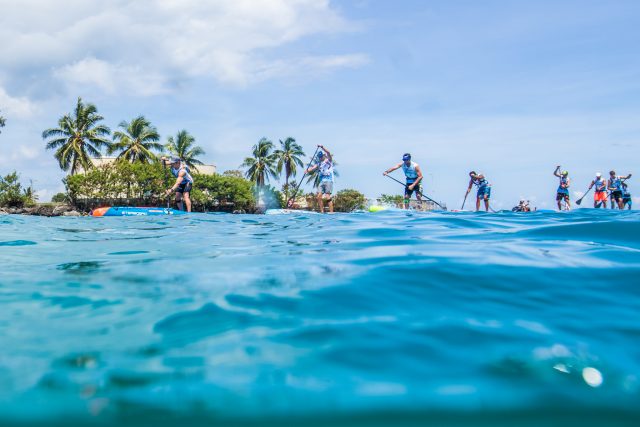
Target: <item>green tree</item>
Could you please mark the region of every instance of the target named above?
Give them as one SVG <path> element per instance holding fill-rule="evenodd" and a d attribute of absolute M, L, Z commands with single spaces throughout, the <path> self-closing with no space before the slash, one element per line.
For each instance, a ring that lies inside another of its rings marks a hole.
<path fill-rule="evenodd" d="M 67 195 L 64 193 L 60 192 L 53 195 L 51 201 L 54 203 L 63 203 L 67 202 Z"/>
<path fill-rule="evenodd" d="M 237 170 L 225 170 L 222 175 L 225 176 L 232 177 L 243 178 L 243 175 L 241 171 Z"/>
<path fill-rule="evenodd" d="M 4 127 L 6 124 L 6 120 L 1 114 L 0 116 L 0 128 Z"/>
<path fill-rule="evenodd" d="M 119 151 L 118 159 L 124 159 L 132 163 L 136 162 L 145 163 L 158 159 L 152 150 L 162 151 L 164 148 L 162 144 L 158 143 L 160 136 L 157 129 L 142 115 L 135 118 L 130 122 L 122 121 L 119 125 L 120 130 L 113 132 L 113 139 L 114 143 L 109 147 L 107 153 L 112 154 Z"/>
<path fill-rule="evenodd" d="M 200 147 L 195 145 L 195 138 L 185 130 L 180 130 L 174 139 L 173 135 L 169 137 L 165 146 L 170 153 L 175 156 L 180 158 L 187 166 L 197 172 L 197 165 L 201 165 L 204 163 L 197 158 L 197 157 L 205 154 L 205 151 Z"/>
<path fill-rule="evenodd" d="M 19 179 L 19 174 L 15 171 L 5 176 L 0 178 L 0 206 L 21 208 L 22 207 L 35 205 L 37 198 L 35 191 L 31 185 L 28 187 L 23 189 Z"/>
<path fill-rule="evenodd" d="M 289 177 L 295 177 L 297 170 L 297 166 L 302 167 L 303 163 L 301 159 L 305 154 L 301 146 L 297 144 L 294 138 L 288 136 L 284 142 L 280 139 L 280 149 L 274 151 L 274 155 L 277 160 L 276 170 L 278 174 L 281 174 L 284 168 L 285 176 L 285 183 L 283 187 L 285 192 L 285 197 L 288 198 L 289 186 Z"/>
<path fill-rule="evenodd" d="M 351 212 L 357 209 L 364 209 L 366 204 L 366 197 L 361 193 L 355 190 L 351 189 L 346 189 L 338 192 L 334 199 L 334 209 L 339 212 Z"/>
<path fill-rule="evenodd" d="M 398 206 L 404 203 L 404 196 L 400 195 L 392 195 L 382 194 L 379 198 L 380 203 L 386 204 L 390 204 L 394 206 Z"/>
<path fill-rule="evenodd" d="M 276 178 L 277 176 L 276 164 L 277 160 L 273 153 L 271 152 L 273 148 L 273 143 L 266 138 L 262 138 L 252 149 L 252 157 L 247 157 L 240 167 L 247 168 L 245 175 L 248 179 L 256 185 L 259 192 L 269 180 L 270 177 Z"/>
<path fill-rule="evenodd" d="M 90 103 L 84 104 L 79 97 L 73 113 L 65 115 L 58 120 L 58 127 L 45 130 L 42 134 L 43 139 L 49 139 L 46 146 L 47 149 L 57 149 L 54 156 L 58 161 L 62 170 L 67 171 L 73 176 L 81 166 L 86 171 L 93 165 L 89 156 L 100 158 L 102 148 L 108 148 L 111 144 L 107 137 L 110 133 L 110 129 L 106 126 L 98 123 L 104 119 L 97 112 L 96 106 Z"/>

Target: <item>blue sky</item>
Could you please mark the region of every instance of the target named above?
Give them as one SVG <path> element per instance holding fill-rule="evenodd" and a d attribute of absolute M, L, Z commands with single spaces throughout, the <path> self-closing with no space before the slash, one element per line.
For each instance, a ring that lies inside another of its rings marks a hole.
<path fill-rule="evenodd" d="M 552 207 L 557 181 L 551 174 L 558 163 L 571 172 L 574 192 L 584 192 L 595 172 L 637 172 L 640 128 L 640 4 L 636 1 L 389 1 L 261 0 L 173 1 L 147 0 L 131 4 L 123 0 L 102 1 L 99 6 L 80 0 L 66 0 L 64 8 L 51 6 L 46 0 L 1 1 L 0 38 L 10 42 L 0 45 L 0 109 L 8 122 L 1 135 L 0 173 L 18 170 L 25 181 L 32 180 L 45 201 L 62 188 L 62 173 L 40 137 L 42 130 L 56 125 L 58 117 L 71 110 L 77 96 L 96 104 L 111 128 L 142 113 L 157 126 L 164 138 L 185 127 L 207 151 L 204 162 L 216 164 L 220 170 L 235 169 L 263 135 L 275 141 L 292 135 L 311 154 L 319 143 L 331 148 L 341 166 L 336 188 L 356 188 L 371 197 L 403 189 L 381 175 L 382 171 L 397 162 L 404 152 L 411 152 L 425 172 L 426 194 L 455 208 L 462 202 L 470 169 L 484 172 L 492 183 L 496 207 L 511 208 L 521 196 L 531 199 L 539 207 Z"/>

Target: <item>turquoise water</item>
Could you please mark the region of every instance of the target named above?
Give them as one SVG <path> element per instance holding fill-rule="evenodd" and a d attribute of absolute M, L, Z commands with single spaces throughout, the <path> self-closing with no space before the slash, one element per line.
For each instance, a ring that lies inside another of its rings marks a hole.
<path fill-rule="evenodd" d="M 640 413 L 640 213 L 582 210 L 569 213 L 431 214 L 392 212 L 365 214 L 251 216 L 198 214 L 182 217 L 115 218 L 49 218 L 0 215 L 0 424 L 137 424 L 266 425 L 639 425 Z"/>

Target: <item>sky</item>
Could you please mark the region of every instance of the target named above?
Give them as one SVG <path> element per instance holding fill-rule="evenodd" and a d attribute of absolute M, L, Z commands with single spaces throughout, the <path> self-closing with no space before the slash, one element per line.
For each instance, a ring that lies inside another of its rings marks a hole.
<path fill-rule="evenodd" d="M 571 173 L 573 198 L 583 194 L 597 172 L 637 173 L 640 180 L 640 2 L 633 0 L 481 0 L 138 0 L 103 0 L 95 3 L 84 0 L 0 0 L 0 114 L 6 118 L 6 127 L 0 130 L 0 174 L 18 171 L 24 184 L 32 182 L 43 202 L 64 189 L 62 172 L 41 136 L 43 130 L 57 126 L 58 118 L 71 111 L 78 97 L 94 104 L 111 129 L 141 114 L 152 122 L 165 140 L 182 129 L 188 130 L 207 153 L 201 159 L 222 171 L 237 168 L 262 136 L 276 142 L 293 136 L 310 156 L 318 144 L 326 145 L 339 164 L 335 190 L 354 188 L 371 197 L 402 192 L 402 186 L 381 175 L 409 151 L 425 173 L 425 195 L 458 209 L 467 187 L 469 169 L 483 172 L 491 182 L 494 207 L 510 208 L 524 197 L 540 208 L 553 208 L 558 179 L 552 175 L 557 164 Z M 632 194 L 636 187 L 635 176 L 629 182 Z"/>

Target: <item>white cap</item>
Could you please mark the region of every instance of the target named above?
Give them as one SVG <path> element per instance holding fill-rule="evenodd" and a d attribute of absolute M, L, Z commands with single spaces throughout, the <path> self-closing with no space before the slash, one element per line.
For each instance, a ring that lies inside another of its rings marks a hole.
<path fill-rule="evenodd" d="M 596 177 L 599 177 L 597 178 L 601 177 L 601 173 L 599 172 L 598 172 L 596 173 Z"/>

